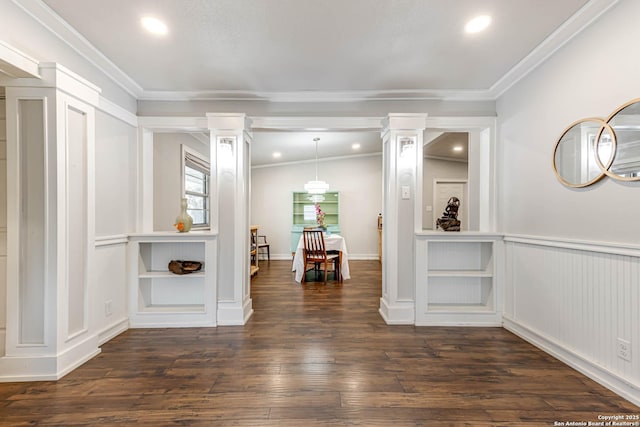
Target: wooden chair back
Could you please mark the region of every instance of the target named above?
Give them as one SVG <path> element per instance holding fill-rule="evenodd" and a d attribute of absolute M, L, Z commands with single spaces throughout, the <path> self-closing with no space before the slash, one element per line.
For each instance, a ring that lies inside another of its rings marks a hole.
<path fill-rule="evenodd" d="M 327 258 L 326 250 L 323 232 L 322 230 L 303 230 L 303 237 L 304 251 L 305 259 L 324 260 Z"/>

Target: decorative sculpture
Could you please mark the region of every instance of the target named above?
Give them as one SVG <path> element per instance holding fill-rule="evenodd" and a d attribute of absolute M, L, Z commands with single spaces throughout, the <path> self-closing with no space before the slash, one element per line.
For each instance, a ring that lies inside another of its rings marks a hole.
<path fill-rule="evenodd" d="M 448 201 L 444 212 L 441 218 L 437 219 L 436 224 L 436 228 L 440 228 L 444 231 L 460 231 L 460 222 L 457 218 L 459 208 L 460 204 L 460 200 L 456 197 L 451 197 Z"/>

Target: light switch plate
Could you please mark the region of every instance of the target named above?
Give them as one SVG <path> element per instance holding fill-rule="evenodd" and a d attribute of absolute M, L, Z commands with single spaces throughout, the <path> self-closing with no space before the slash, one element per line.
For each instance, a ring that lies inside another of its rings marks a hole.
<path fill-rule="evenodd" d="M 410 199 L 410 187 L 408 186 L 402 186 L 401 189 L 401 195 L 402 199 Z"/>

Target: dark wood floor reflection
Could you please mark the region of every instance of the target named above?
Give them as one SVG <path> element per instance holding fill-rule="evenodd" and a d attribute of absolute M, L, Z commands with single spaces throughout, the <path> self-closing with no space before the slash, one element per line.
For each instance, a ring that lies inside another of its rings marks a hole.
<path fill-rule="evenodd" d="M 290 426 L 294 427 L 358 425 L 369 426 L 551 426 L 556 421 L 597 421 L 598 415 L 640 414 L 640 409 L 501 328 L 440 328 L 385 325 L 377 312 L 381 293 L 380 264 L 375 261 L 351 261 L 351 279 L 342 283 L 308 283 L 302 286 L 294 282 L 289 260 L 262 263 L 260 271 L 252 281 L 252 296 L 255 313 L 246 326 L 190 329 L 131 329 L 103 346 L 101 354 L 58 382 L 0 384 L 0 424 L 4 426 L 35 425 L 113 425 Z"/>

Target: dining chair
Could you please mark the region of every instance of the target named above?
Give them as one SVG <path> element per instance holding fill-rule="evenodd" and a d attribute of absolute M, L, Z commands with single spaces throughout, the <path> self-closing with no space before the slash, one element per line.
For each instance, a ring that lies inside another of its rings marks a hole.
<path fill-rule="evenodd" d="M 264 249 L 266 249 L 267 256 L 267 260 L 270 261 L 270 245 L 267 241 L 266 235 L 258 235 L 257 238 L 257 243 L 258 253 L 263 252 Z"/>
<path fill-rule="evenodd" d="M 334 276 L 335 280 L 341 281 L 340 264 L 339 266 L 340 254 L 327 254 L 323 232 L 320 230 L 303 230 L 303 246 L 304 270 L 302 282 L 306 282 L 306 273 L 312 269 L 307 269 L 307 264 L 313 264 L 313 270 L 318 274 L 321 265 L 324 265 L 324 283 L 327 284 L 328 265 L 331 261 L 334 265 Z"/>

